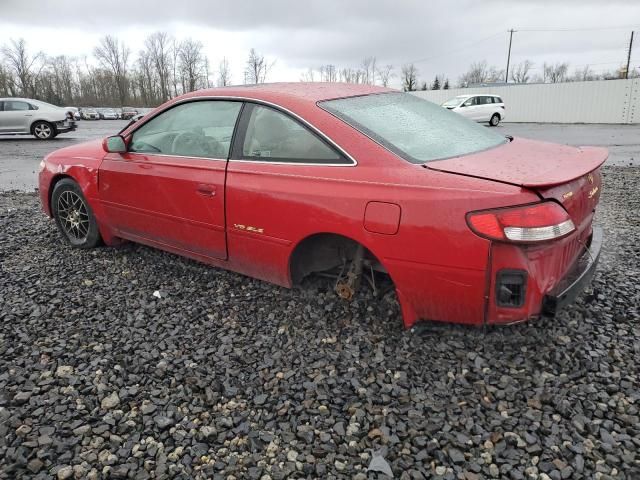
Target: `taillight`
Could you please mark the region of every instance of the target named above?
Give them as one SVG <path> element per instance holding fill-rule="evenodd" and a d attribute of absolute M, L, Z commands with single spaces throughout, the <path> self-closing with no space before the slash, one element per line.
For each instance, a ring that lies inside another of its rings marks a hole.
<path fill-rule="evenodd" d="M 480 236 L 493 240 L 512 242 L 532 243 L 551 240 L 560 238 L 574 231 L 575 227 L 567 212 L 558 204 L 554 202 L 543 202 L 536 204 L 485 211 L 470 212 L 467 216 L 467 221 L 471 229 Z"/>

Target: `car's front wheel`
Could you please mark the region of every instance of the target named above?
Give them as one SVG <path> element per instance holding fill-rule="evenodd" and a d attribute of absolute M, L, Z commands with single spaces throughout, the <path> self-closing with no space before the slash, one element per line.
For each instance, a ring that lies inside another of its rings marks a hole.
<path fill-rule="evenodd" d="M 43 140 L 48 140 L 53 138 L 56 136 L 56 132 L 55 128 L 51 123 L 44 121 L 38 121 L 33 125 L 32 130 L 33 135 L 38 139 Z"/>
<path fill-rule="evenodd" d="M 66 178 L 57 183 L 54 188 L 51 201 L 52 211 L 58 228 L 68 242 L 73 246 L 79 248 L 91 248 L 97 245 L 101 242 L 101 238 L 96 219 L 79 186 L 73 180 Z"/>
<path fill-rule="evenodd" d="M 499 125 L 500 120 L 500 116 L 496 113 L 494 114 L 493 114 L 490 120 L 490 125 L 494 127 Z"/>

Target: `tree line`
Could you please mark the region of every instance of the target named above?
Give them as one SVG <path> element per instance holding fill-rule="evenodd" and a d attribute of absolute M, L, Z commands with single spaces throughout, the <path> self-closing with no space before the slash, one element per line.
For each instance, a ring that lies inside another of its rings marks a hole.
<path fill-rule="evenodd" d="M 137 53 L 116 37 L 109 35 L 103 36 L 92 51 L 92 55 L 79 58 L 65 55 L 48 56 L 41 52 L 31 52 L 23 39 L 12 39 L 0 48 L 0 96 L 20 96 L 39 99 L 58 105 L 133 106 L 143 107 L 156 106 L 178 95 L 204 88 L 230 85 L 232 81 L 230 61 L 225 57 L 213 67 L 204 51 L 203 43 L 189 38 L 179 40 L 165 32 L 158 31 L 148 36 Z M 317 68 L 310 68 L 301 76 L 300 81 L 341 82 L 388 86 L 396 76 L 393 64 L 379 64 L 375 56 L 366 56 L 358 66 L 340 67 L 334 64 L 324 64 Z M 512 66 L 509 72 L 509 81 L 513 83 L 551 83 L 621 78 L 621 70 L 597 74 L 587 65 L 570 72 L 570 64 L 566 62 L 551 64 L 544 63 L 541 68 L 536 68 L 533 62 L 526 60 Z M 399 80 L 404 91 L 450 89 L 450 81 L 444 74 L 437 74 L 432 81 L 421 80 L 418 68 L 411 62 L 400 67 Z M 483 60 L 472 64 L 458 79 L 457 86 L 461 87 L 505 81 L 505 71 L 489 64 Z M 243 84 L 265 83 L 274 64 L 252 48 L 245 61 Z M 632 71 L 629 76 L 638 76 L 638 72 Z"/>
<path fill-rule="evenodd" d="M 569 62 L 545 63 L 538 69 L 539 73 L 535 73 L 535 64 L 528 59 L 512 66 L 509 71 L 509 82 L 518 84 L 535 83 L 558 83 L 576 81 L 608 80 L 624 78 L 624 69 L 619 69 L 597 73 L 588 65 L 578 66 L 571 74 Z M 481 84 L 504 83 L 506 79 L 506 70 L 490 65 L 485 60 L 472 63 L 468 70 L 459 77 L 457 87 L 462 88 Z M 407 64 L 402 67 L 402 87 L 406 91 L 449 88 L 449 81 L 442 75 L 437 75 L 431 85 L 426 82 L 420 82 L 418 78 L 418 71 L 414 64 Z M 628 73 L 630 78 L 638 77 L 639 73 L 635 70 Z"/>
<path fill-rule="evenodd" d="M 232 79 L 229 59 L 225 57 L 214 67 L 210 64 L 201 42 L 188 38 L 180 41 L 165 32 L 156 32 L 146 38 L 140 51 L 134 56 L 132 49 L 113 35 L 104 36 L 94 48 L 90 57 L 48 56 L 41 52 L 31 52 L 23 39 L 12 39 L 0 48 L 0 96 L 24 97 L 40 99 L 57 105 L 104 106 L 134 106 L 143 107 L 156 106 L 173 97 L 203 88 L 229 85 Z M 246 62 L 245 83 L 260 83 L 265 81 L 271 66 L 260 53 L 251 48 Z"/>

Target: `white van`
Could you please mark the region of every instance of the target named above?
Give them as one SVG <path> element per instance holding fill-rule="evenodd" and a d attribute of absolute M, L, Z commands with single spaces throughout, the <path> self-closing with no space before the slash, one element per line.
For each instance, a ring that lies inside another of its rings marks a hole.
<path fill-rule="evenodd" d="M 468 95 L 460 95 L 450 99 L 443 103 L 442 106 L 462 115 L 472 120 L 479 122 L 487 122 L 492 126 L 497 126 L 505 117 L 505 106 L 503 100 L 498 95 L 490 94 L 472 94 Z"/>

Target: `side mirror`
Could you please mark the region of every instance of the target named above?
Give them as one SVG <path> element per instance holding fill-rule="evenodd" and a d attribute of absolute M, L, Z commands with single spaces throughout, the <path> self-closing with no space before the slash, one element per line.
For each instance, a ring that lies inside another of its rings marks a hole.
<path fill-rule="evenodd" d="M 124 140 L 122 136 L 118 135 L 108 137 L 103 140 L 103 148 L 106 152 L 113 153 L 124 153 L 128 150 Z"/>

